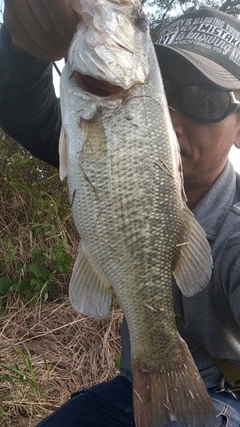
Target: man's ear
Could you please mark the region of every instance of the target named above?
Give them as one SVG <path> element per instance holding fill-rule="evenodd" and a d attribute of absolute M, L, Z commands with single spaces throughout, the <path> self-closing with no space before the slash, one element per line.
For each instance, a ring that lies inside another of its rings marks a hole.
<path fill-rule="evenodd" d="M 234 144 L 236 148 L 240 149 L 240 116 L 237 124 L 236 136 Z"/>

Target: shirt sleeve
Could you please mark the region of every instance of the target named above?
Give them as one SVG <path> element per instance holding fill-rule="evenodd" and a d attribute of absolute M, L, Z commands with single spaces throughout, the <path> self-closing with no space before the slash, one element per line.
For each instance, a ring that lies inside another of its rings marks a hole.
<path fill-rule="evenodd" d="M 6 133 L 17 141 L 33 155 L 56 167 L 60 166 L 59 165 L 58 145 L 61 125 L 59 102 L 55 94 L 52 76 L 52 63 L 39 60 L 28 53 L 24 53 L 14 52 L 12 48 L 11 35 L 3 24 L 0 30 L 0 126 Z"/>

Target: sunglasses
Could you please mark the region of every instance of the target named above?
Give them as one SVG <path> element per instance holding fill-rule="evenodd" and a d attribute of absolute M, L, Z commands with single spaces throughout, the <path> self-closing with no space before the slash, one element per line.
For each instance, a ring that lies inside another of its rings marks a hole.
<path fill-rule="evenodd" d="M 164 87 L 168 103 L 176 99 L 180 101 L 181 110 L 189 117 L 199 121 L 208 122 L 220 122 L 230 114 L 237 112 L 240 108 L 240 102 L 235 97 L 234 93 L 222 90 L 211 90 L 206 87 L 196 85 L 190 86 L 173 82 L 167 78 L 163 78 Z"/>

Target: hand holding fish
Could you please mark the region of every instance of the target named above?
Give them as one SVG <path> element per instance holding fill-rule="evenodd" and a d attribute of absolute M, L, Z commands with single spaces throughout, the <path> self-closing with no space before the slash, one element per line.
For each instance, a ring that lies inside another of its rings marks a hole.
<path fill-rule="evenodd" d="M 5 0 L 4 22 L 11 34 L 13 43 L 19 48 L 27 52 L 40 59 L 48 61 L 57 60 L 67 55 L 68 48 L 73 36 L 78 20 L 77 16 L 70 5 L 70 0 Z"/>

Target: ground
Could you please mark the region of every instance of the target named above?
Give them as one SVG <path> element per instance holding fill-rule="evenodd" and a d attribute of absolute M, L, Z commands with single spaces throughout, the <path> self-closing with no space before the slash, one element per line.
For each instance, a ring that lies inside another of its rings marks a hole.
<path fill-rule="evenodd" d="M 120 345 L 119 331 L 122 315 L 120 308 L 114 308 L 106 319 L 100 320 L 89 319 L 76 312 L 70 305 L 66 296 L 60 300 L 31 306 L 31 304 L 25 305 L 18 296 L 9 294 L 8 310 L 0 319 L 0 417 L 0 427 L 33 427 L 41 420 L 69 398 L 71 392 L 114 377 L 118 372 Z"/>

